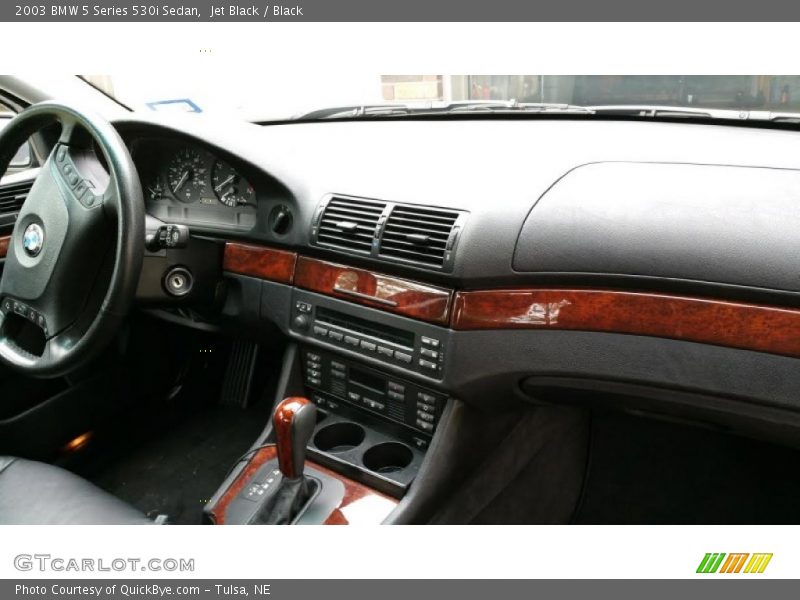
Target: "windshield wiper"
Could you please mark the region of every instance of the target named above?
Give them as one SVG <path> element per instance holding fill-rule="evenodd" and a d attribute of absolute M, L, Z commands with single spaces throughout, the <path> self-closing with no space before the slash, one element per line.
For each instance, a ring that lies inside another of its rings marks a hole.
<path fill-rule="evenodd" d="M 654 118 L 688 118 L 715 119 L 743 121 L 800 122 L 800 113 L 765 111 L 767 110 L 739 109 L 723 109 L 696 107 L 639 105 L 606 105 L 588 107 L 594 114 L 647 117 Z"/>
<path fill-rule="evenodd" d="M 747 119 L 748 110 L 720 109 L 710 109 L 699 107 L 669 106 L 639 105 L 601 105 L 589 107 L 596 114 L 609 115 L 632 116 L 659 118 L 684 117 L 693 118 Z"/>
<path fill-rule="evenodd" d="M 567 104 L 549 103 L 521 103 L 512 101 L 476 101 L 432 102 L 421 104 L 395 104 L 361 105 L 327 108 L 306 113 L 296 118 L 302 120 L 351 118 L 418 115 L 434 115 L 485 112 L 490 113 L 516 113 L 520 112 L 541 113 L 593 113 L 590 108 Z"/>
<path fill-rule="evenodd" d="M 478 112 L 482 111 L 491 112 L 550 112 L 561 113 L 565 112 L 578 113 L 593 113 L 592 108 L 564 103 L 526 102 L 518 102 L 514 100 L 509 101 L 478 101 L 452 102 L 440 108 L 446 112 L 452 113 L 463 112 Z"/>
<path fill-rule="evenodd" d="M 316 110 L 296 116 L 295 119 L 304 120 L 350 118 L 388 114 L 410 114 L 410 109 L 406 105 L 396 104 L 388 104 L 384 105 L 358 105 L 339 107 L 333 107 Z"/>
<path fill-rule="evenodd" d="M 630 105 L 607 105 L 585 106 L 562 103 L 553 103 L 505 101 L 476 101 L 432 102 L 427 103 L 358 105 L 321 109 L 304 114 L 295 118 L 303 120 L 337 119 L 426 115 L 469 114 L 481 113 L 494 114 L 528 113 L 535 114 L 571 114 L 640 117 L 659 119 L 677 118 L 726 120 L 735 121 L 763 121 L 800 123 L 800 113 L 744 109 L 724 109 L 686 106 Z"/>

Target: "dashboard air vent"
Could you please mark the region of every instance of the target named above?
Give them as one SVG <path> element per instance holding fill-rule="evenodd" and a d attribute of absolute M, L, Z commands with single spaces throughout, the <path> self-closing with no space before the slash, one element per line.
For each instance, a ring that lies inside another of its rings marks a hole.
<path fill-rule="evenodd" d="M 33 181 L 27 181 L 25 182 L 5 185 L 0 188 L 0 214 L 4 215 L 19 212 L 33 184 Z"/>
<path fill-rule="evenodd" d="M 395 205 L 387 220 L 382 236 L 378 255 L 383 258 L 408 262 L 431 267 L 443 267 L 450 263 L 456 236 L 460 227 L 456 225 L 463 214 L 459 212 L 418 206 L 402 205 Z"/>
<path fill-rule="evenodd" d="M 314 225 L 317 244 L 369 254 L 372 250 L 373 243 L 376 238 L 376 231 L 382 214 L 386 206 L 385 202 L 339 196 L 331 196 L 324 205 L 320 207 L 321 214 L 317 217 L 318 221 Z"/>

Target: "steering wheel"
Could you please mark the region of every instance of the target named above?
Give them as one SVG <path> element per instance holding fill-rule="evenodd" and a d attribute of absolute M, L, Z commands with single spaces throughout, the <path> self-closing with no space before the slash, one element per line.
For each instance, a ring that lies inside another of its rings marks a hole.
<path fill-rule="evenodd" d="M 39 377 L 56 377 L 84 365 L 110 342 L 133 303 L 144 257 L 145 219 L 141 185 L 129 151 L 113 126 L 100 116 L 49 100 L 29 107 L 18 114 L 0 132 L 0 173 L 4 173 L 19 146 L 40 129 L 57 124 L 61 126 L 60 136 L 22 206 L 11 237 L 0 286 L 0 360 L 19 371 Z"/>

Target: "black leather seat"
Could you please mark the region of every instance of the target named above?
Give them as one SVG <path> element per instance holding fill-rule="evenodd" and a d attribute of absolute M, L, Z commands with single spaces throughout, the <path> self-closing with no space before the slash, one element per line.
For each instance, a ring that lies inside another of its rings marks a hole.
<path fill-rule="evenodd" d="M 149 519 L 132 507 L 83 479 L 63 469 L 43 463 L 17 458 L 0 456 L 0 524 L 154 524 Z"/>

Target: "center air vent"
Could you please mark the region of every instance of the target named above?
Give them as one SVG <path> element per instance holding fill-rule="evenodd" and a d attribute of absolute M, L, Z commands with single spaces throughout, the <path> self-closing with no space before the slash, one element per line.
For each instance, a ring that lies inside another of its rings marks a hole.
<path fill-rule="evenodd" d="M 382 214 L 386 206 L 384 202 L 338 196 L 332 196 L 320 208 L 321 212 L 314 226 L 317 244 L 369 254 L 371 253 L 377 227 Z"/>
<path fill-rule="evenodd" d="M 19 212 L 33 184 L 33 181 L 27 181 L 25 182 L 5 185 L 0 188 L 0 215 L 5 215 Z"/>
<path fill-rule="evenodd" d="M 452 252 L 459 227 L 457 223 L 462 213 L 426 207 L 403 205 L 395 205 L 385 225 L 379 249 L 379 257 L 433 267 L 442 267 L 452 263 Z"/>
<path fill-rule="evenodd" d="M 314 217 L 311 232 L 312 242 L 320 246 L 334 249 L 360 253 L 386 262 L 401 263 L 416 267 L 440 270 L 452 270 L 456 243 L 468 215 L 464 211 L 441 209 L 428 206 L 413 205 L 337 195 L 326 197 L 318 207 Z"/>

